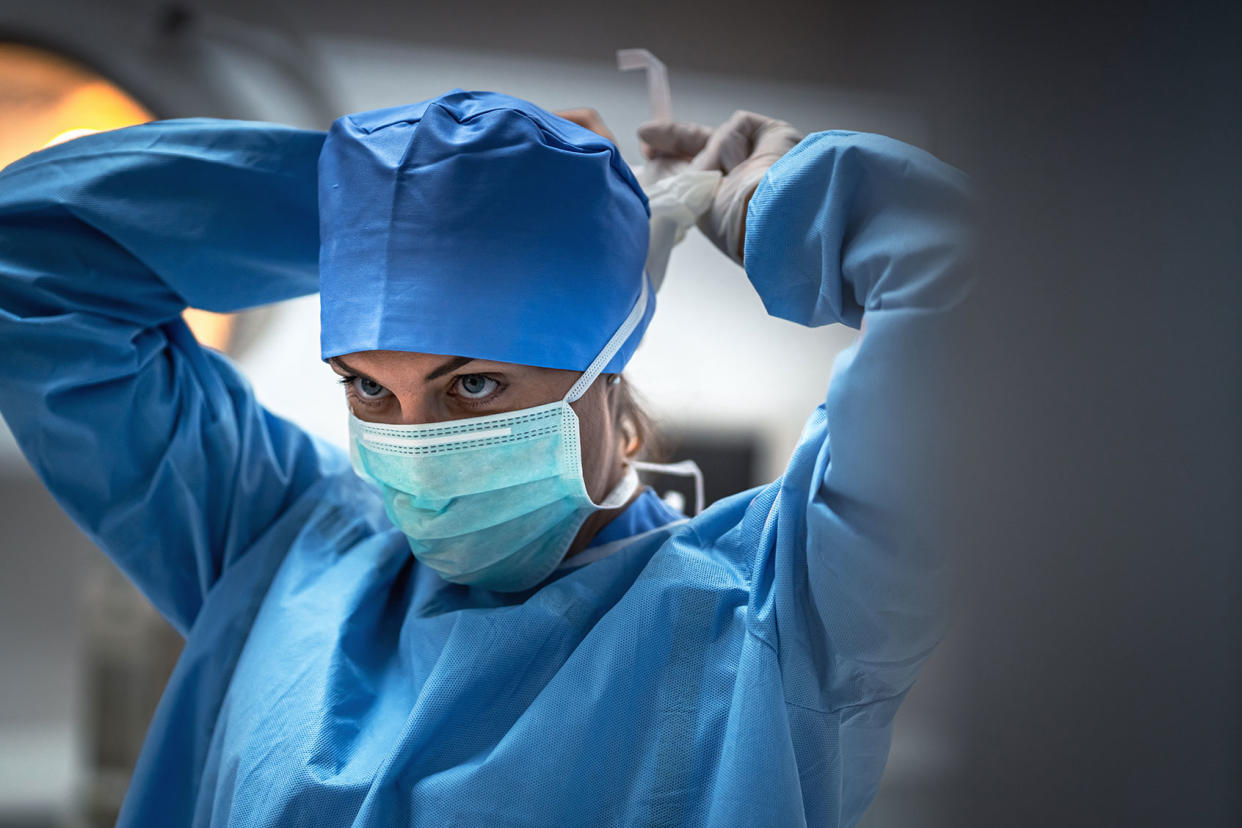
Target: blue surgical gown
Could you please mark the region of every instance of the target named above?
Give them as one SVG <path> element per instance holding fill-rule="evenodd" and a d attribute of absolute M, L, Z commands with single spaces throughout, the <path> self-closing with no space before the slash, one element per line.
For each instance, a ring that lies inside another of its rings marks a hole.
<path fill-rule="evenodd" d="M 646 495 L 600 534 L 607 554 L 584 554 L 530 592 L 506 596 L 447 583 L 412 559 L 405 538 L 387 521 L 377 492 L 352 472 L 345 455 L 262 408 L 233 363 L 199 346 L 179 316 L 185 305 L 225 312 L 314 292 L 317 286 L 316 161 L 323 134 L 265 124 L 192 120 L 155 123 L 71 141 L 25 158 L 0 173 L 0 404 L 27 458 L 64 508 L 186 638 L 186 646 L 155 715 L 120 820 L 120 826 L 826 826 L 854 824 L 873 795 L 885 764 L 894 712 L 941 633 L 940 599 L 947 549 L 933 494 L 939 343 L 968 288 L 961 257 L 970 197 L 963 174 L 921 151 L 880 136 L 837 131 L 812 134 L 769 171 L 749 206 L 746 270 L 769 313 L 805 325 L 866 322 L 860 342 L 838 358 L 825 402 L 812 414 L 780 480 L 724 500 L 684 522 Z"/>

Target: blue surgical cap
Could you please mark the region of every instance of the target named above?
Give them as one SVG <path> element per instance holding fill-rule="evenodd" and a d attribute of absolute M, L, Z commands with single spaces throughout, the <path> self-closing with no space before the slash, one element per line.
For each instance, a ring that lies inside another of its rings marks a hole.
<path fill-rule="evenodd" d="M 320 255 L 322 358 L 377 348 L 460 356 L 584 371 L 624 320 L 641 294 L 648 241 L 648 206 L 641 187 L 611 141 L 522 100 L 496 93 L 455 91 L 424 102 L 340 117 L 330 128 L 319 159 Z M 643 320 L 604 371 L 619 372 L 631 357 L 655 309 L 651 290 Z"/>

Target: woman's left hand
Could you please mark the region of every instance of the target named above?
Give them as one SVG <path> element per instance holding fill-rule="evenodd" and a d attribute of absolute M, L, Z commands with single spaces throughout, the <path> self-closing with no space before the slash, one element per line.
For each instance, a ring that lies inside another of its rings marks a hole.
<path fill-rule="evenodd" d="M 742 265 L 744 250 L 746 214 L 749 201 L 760 181 L 771 166 L 802 140 L 802 135 L 787 122 L 748 111 L 739 111 L 717 129 L 693 123 L 677 122 L 647 122 L 638 129 L 644 153 L 649 159 L 678 159 L 688 161 L 691 168 L 720 171 L 724 176 L 716 192 L 712 208 L 699 222 L 700 229 L 729 257 Z"/>

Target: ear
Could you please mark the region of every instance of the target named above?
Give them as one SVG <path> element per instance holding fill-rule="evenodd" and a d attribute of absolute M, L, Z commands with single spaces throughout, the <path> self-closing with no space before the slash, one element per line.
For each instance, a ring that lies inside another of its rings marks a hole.
<path fill-rule="evenodd" d="M 641 446 L 639 435 L 635 431 L 629 412 L 620 410 L 627 405 L 628 389 L 623 387 L 623 376 L 619 373 L 609 376 L 605 388 L 607 414 L 613 425 L 620 458 L 623 462 L 637 453 Z"/>

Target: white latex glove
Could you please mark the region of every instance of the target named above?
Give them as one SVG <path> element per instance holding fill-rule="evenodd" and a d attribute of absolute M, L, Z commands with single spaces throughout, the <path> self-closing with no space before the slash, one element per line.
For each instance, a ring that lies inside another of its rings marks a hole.
<path fill-rule="evenodd" d="M 720 171 L 691 169 L 683 162 L 678 162 L 683 169 L 662 176 L 648 184 L 643 177 L 655 168 L 655 173 L 668 172 L 668 167 L 653 160 L 644 167 L 639 177 L 648 198 L 650 213 L 650 238 L 646 268 L 657 292 L 661 287 L 673 247 L 682 241 L 687 230 L 710 211 L 715 192 L 722 177 Z"/>
<path fill-rule="evenodd" d="M 651 160 L 686 160 L 693 169 L 718 171 L 725 174 L 715 191 L 711 209 L 699 220 L 699 227 L 724 253 L 741 265 L 743 259 L 746 212 L 749 201 L 762 177 L 773 164 L 801 140 L 801 134 L 787 122 L 746 111 L 737 111 L 717 129 L 691 123 L 666 121 L 645 123 L 638 130 L 644 153 Z"/>

